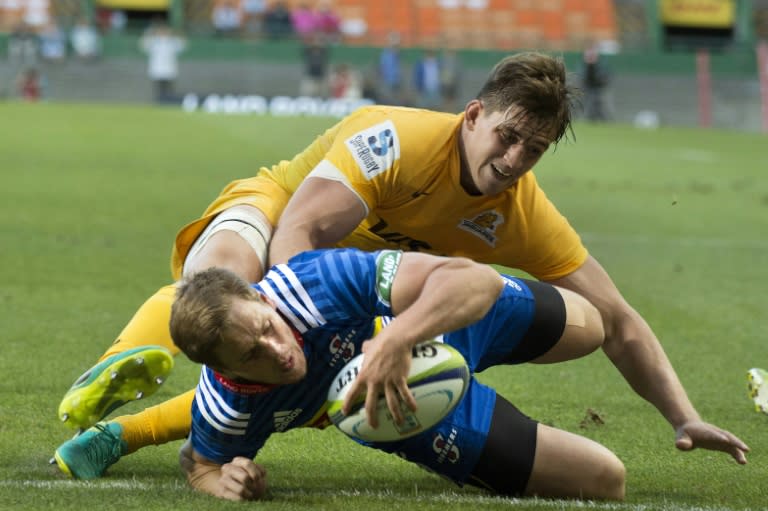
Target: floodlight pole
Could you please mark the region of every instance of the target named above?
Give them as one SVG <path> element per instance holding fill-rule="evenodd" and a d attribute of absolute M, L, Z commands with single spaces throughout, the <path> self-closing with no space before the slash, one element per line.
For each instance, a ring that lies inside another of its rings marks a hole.
<path fill-rule="evenodd" d="M 699 106 L 699 126 L 709 128 L 712 124 L 712 103 L 711 80 L 709 51 L 706 49 L 698 49 L 696 56 L 696 62 Z"/>

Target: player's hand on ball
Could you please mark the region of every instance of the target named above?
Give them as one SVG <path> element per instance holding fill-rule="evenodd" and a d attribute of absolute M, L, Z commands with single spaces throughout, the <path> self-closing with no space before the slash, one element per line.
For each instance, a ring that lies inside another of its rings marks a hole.
<path fill-rule="evenodd" d="M 456 349 L 436 340 L 428 341 L 407 349 L 408 355 L 400 354 L 398 348 L 386 347 L 389 342 L 376 339 L 364 347 L 363 352 L 351 359 L 338 372 L 328 390 L 327 403 L 327 414 L 332 423 L 348 436 L 368 442 L 392 442 L 413 436 L 432 428 L 447 416 L 463 398 L 471 382 L 471 373 L 465 359 Z M 364 372 L 363 368 L 369 357 L 372 361 Z M 371 399 L 375 402 L 375 411 L 370 411 Z M 374 420 L 377 427 L 371 426 Z"/>
<path fill-rule="evenodd" d="M 378 427 L 377 401 L 383 392 L 389 410 L 397 424 L 401 424 L 404 419 L 402 408 L 403 404 L 414 411 L 418 408 L 407 382 L 411 364 L 411 348 L 397 346 L 394 342 L 366 341 L 363 345 L 362 351 L 365 355 L 361 369 L 347 395 L 342 408 L 343 414 L 348 414 L 357 396 L 362 392 L 366 394 L 365 404 L 366 416 L 369 423 L 374 429 Z"/>
<path fill-rule="evenodd" d="M 266 469 L 261 465 L 254 463 L 251 459 L 244 457 L 236 457 L 232 461 L 221 466 L 221 474 L 219 480 L 219 489 L 220 491 L 218 496 L 230 500 L 257 500 L 264 496 L 267 487 L 266 476 Z"/>
<path fill-rule="evenodd" d="M 747 464 L 746 454 L 750 449 L 743 441 L 728 431 L 719 428 L 711 424 L 701 421 L 691 421 L 684 424 L 676 430 L 676 447 L 681 450 L 686 451 L 701 448 L 729 453 L 739 464 Z"/>

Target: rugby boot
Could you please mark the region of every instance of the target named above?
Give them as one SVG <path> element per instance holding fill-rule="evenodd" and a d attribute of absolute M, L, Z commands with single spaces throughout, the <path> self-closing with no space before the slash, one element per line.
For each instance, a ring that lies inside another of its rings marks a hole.
<path fill-rule="evenodd" d="M 108 468 L 119 460 L 121 456 L 127 453 L 127 444 L 122 438 L 122 426 L 115 422 L 106 423 L 100 422 L 81 434 L 63 443 L 55 452 L 54 456 L 56 463 L 62 472 L 76 479 L 91 479 L 101 477 Z"/>
<path fill-rule="evenodd" d="M 58 416 L 67 426 L 80 431 L 86 430 L 124 404 L 154 394 L 166 379 L 174 365 L 173 357 L 168 349 L 160 346 L 143 346 L 113 355 L 98 363 L 78 378 L 63 398 L 58 409 Z"/>

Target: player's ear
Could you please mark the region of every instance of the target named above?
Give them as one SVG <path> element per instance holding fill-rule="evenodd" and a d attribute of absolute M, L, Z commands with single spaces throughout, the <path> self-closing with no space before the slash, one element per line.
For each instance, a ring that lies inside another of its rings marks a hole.
<path fill-rule="evenodd" d="M 468 129 L 473 130 L 477 121 L 483 110 L 483 106 L 482 102 L 478 99 L 472 99 L 465 107 L 465 121 Z"/>

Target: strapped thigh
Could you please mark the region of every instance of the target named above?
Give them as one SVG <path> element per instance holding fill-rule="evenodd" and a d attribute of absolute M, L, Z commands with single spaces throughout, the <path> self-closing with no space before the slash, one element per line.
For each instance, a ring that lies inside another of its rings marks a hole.
<path fill-rule="evenodd" d="M 268 244 L 271 238 L 271 229 L 254 210 L 248 207 L 234 206 L 217 215 L 202 232 L 191 246 L 186 257 L 182 274 L 186 274 L 187 267 L 186 262 L 199 252 L 214 233 L 224 230 L 233 231 L 245 240 L 253 250 L 264 268 L 267 257 Z"/>
<path fill-rule="evenodd" d="M 529 418 L 508 401 L 497 394 L 490 427 L 485 446 L 475 467 L 467 482 L 476 486 L 488 489 L 500 495 L 518 496 L 523 495 L 532 471 L 536 450 L 538 422 Z"/>
<path fill-rule="evenodd" d="M 535 306 L 534 315 L 529 328 L 517 346 L 504 363 L 519 363 L 531 361 L 548 352 L 561 338 L 565 329 L 567 316 L 565 304 L 561 294 L 554 286 L 533 280 L 521 279 L 531 292 L 534 298 Z"/>

